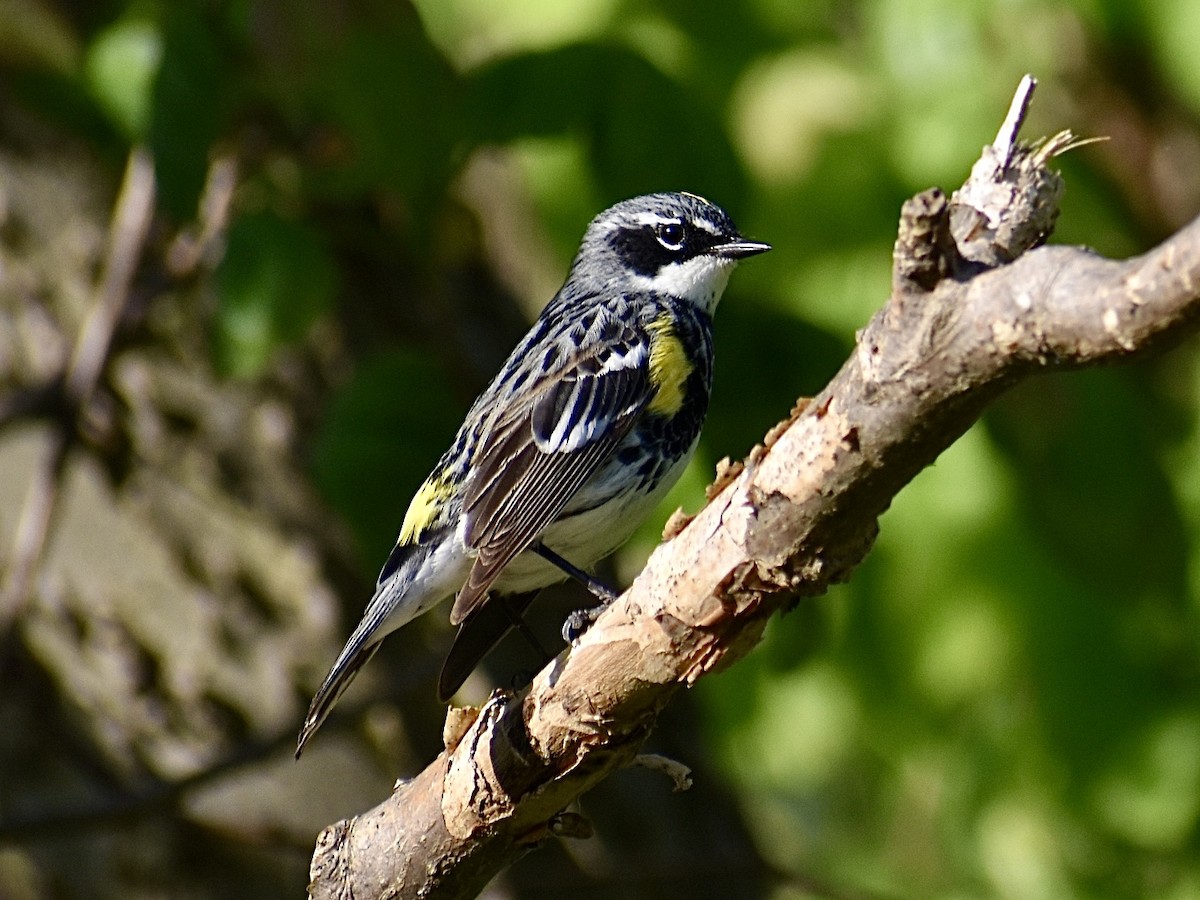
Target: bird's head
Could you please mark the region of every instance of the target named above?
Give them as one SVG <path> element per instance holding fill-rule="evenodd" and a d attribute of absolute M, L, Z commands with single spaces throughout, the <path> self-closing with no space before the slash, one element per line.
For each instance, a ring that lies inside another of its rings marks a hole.
<path fill-rule="evenodd" d="M 597 216 L 588 226 L 568 280 L 599 290 L 627 290 L 664 293 L 691 302 L 711 315 L 732 271 L 738 260 L 772 249 L 769 244 L 744 239 L 727 213 L 711 202 L 691 193 L 659 193 L 636 197 L 614 205 Z"/>

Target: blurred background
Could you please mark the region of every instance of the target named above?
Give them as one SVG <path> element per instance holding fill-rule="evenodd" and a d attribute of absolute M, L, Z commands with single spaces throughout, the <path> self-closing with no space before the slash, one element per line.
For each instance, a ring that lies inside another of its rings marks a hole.
<path fill-rule="evenodd" d="M 817 392 L 851 350 L 854 333 L 886 299 L 896 218 L 903 199 L 934 184 L 953 190 L 996 130 L 1022 73 L 1041 78 L 1025 136 L 1067 129 L 1111 138 L 1061 160 L 1068 188 L 1056 237 L 1118 257 L 1145 250 L 1200 212 L 1200 6 L 1188 0 L 749 0 L 745 2 L 264 0 L 1 0 L 0 5 L 0 899 L 301 897 L 317 830 L 373 805 L 438 752 L 442 716 L 432 686 L 451 632 L 439 612 L 391 637 L 298 764 L 291 751 L 308 699 L 361 612 L 411 494 L 448 443 L 465 409 L 560 282 L 588 219 L 613 201 L 648 190 L 687 189 L 713 198 L 776 251 L 737 272 L 716 319 L 717 385 L 703 445 L 684 482 L 605 573 L 624 585 L 639 569 L 673 507 L 698 508 L 718 458 L 743 455 L 799 396 Z M 622 772 L 582 800 L 597 837 L 532 852 L 489 887 L 489 897 L 1200 898 L 1200 430 L 1200 363 L 1194 341 L 1145 365 L 1046 378 L 1018 387 L 895 500 L 874 551 L 849 583 L 777 620 L 750 659 L 676 698 L 649 746 L 695 768 L 697 787 L 677 796 L 661 776 Z M 84 403 L 70 403 L 61 376 L 101 303 L 111 218 L 131 146 L 152 151 L 158 187 L 137 270 L 115 293 L 116 326 Z M 519 642 L 503 646 L 459 695 L 476 702 L 537 662 Z M 549 639 L 584 594 L 569 585 L 539 601 L 535 625 Z"/>

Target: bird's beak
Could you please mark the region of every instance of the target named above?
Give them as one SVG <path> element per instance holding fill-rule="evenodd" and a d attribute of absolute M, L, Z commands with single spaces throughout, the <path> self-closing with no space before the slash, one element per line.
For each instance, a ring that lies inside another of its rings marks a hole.
<path fill-rule="evenodd" d="M 773 248 L 770 244 L 742 239 L 739 239 L 716 245 L 709 250 L 710 254 L 724 259 L 737 260 L 766 252 Z"/>

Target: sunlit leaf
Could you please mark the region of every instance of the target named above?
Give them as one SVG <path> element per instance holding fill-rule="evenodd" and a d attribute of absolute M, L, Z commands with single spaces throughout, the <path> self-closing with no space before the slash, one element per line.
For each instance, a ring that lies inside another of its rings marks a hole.
<path fill-rule="evenodd" d="M 131 141 L 145 137 L 151 118 L 153 88 L 163 56 L 163 37 L 157 24 L 147 20 L 133 19 L 119 21 L 98 35 L 87 49 L 84 71 L 89 88 L 115 124 Z"/>

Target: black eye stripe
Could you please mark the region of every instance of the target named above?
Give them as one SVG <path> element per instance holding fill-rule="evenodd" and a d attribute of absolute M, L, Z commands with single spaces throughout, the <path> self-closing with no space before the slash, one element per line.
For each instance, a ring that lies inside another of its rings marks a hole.
<path fill-rule="evenodd" d="M 608 245 L 624 267 L 634 274 L 650 277 L 657 275 L 664 267 L 674 263 L 680 263 L 704 254 L 722 240 L 719 236 L 681 216 L 673 218 L 657 217 L 649 221 L 631 222 L 613 228 L 606 237 Z"/>

